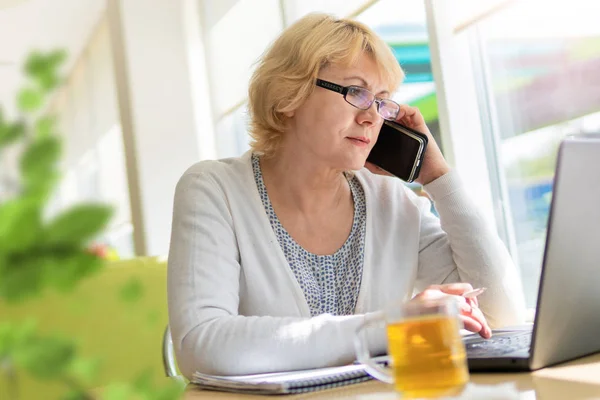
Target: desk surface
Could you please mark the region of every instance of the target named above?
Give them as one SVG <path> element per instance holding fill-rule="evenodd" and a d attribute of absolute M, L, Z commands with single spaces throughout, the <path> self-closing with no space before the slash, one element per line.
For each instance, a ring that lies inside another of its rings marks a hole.
<path fill-rule="evenodd" d="M 512 373 L 508 374 L 488 373 L 471 373 L 471 383 L 477 385 L 473 388 L 484 388 L 479 385 L 491 385 L 514 384 L 521 400 L 552 400 L 556 399 L 583 400 L 600 399 L 600 354 L 591 356 L 556 366 L 547 368 L 530 373 Z M 390 400 L 397 399 L 392 386 L 375 381 L 370 381 L 364 383 L 312 393 L 277 397 L 279 399 L 331 399 Z M 214 400 L 273 398 L 262 396 L 234 394 L 202 390 L 190 385 L 186 391 L 185 400 L 216 399 Z"/>

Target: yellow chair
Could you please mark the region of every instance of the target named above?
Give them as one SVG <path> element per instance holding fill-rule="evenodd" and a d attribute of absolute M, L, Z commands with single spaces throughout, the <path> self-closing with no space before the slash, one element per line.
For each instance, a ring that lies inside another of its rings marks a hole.
<path fill-rule="evenodd" d="M 131 382 L 142 374 L 147 373 L 155 384 L 162 385 L 165 381 L 165 374 L 177 375 L 172 348 L 161 351 L 160 344 L 170 339 L 170 332 L 164 328 L 168 325 L 166 286 L 166 260 L 158 258 L 136 258 L 136 259 L 111 262 L 104 270 L 82 282 L 73 292 L 68 294 L 46 293 L 41 297 L 18 305 L 8 305 L 0 302 L 0 315 L 14 321 L 35 318 L 42 332 L 58 334 L 75 339 L 81 356 L 99 360 L 101 370 L 90 386 L 103 387 L 113 382 Z M 18 376 L 18 382 L 21 399 L 57 398 L 67 392 L 64 385 L 34 380 L 27 376 Z M 169 363 L 165 363 L 167 355 Z"/>

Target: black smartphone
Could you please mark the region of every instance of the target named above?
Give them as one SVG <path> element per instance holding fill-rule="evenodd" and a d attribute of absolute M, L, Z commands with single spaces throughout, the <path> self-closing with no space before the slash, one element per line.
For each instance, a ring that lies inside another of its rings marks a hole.
<path fill-rule="evenodd" d="M 396 122 L 385 120 L 379 132 L 378 138 L 367 159 L 370 162 L 378 166 L 384 170 L 407 182 L 413 182 L 419 175 L 428 141 L 427 136 L 423 134 Z"/>

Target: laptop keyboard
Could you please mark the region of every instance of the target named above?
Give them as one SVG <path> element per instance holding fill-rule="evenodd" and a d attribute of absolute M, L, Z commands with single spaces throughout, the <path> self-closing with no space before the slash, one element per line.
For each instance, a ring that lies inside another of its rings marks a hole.
<path fill-rule="evenodd" d="M 506 334 L 498 334 L 489 339 L 484 339 L 465 343 L 468 358 L 480 358 L 499 357 L 514 352 L 524 350 L 529 350 L 531 339 L 531 334 L 530 330 L 525 332 L 513 332 Z"/>

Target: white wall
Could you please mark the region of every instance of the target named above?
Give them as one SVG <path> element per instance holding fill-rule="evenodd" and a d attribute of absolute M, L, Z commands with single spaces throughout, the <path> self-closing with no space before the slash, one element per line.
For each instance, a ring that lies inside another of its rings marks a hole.
<path fill-rule="evenodd" d="M 133 256 L 131 214 L 117 101 L 115 91 L 115 81 L 107 22 L 104 16 L 93 31 L 89 41 L 78 58 L 64 85 L 56 94 L 50 106 L 50 111 L 58 116 L 59 129 L 64 138 L 63 177 L 58 192 L 51 203 L 49 213 L 55 213 L 68 206 L 81 201 L 100 201 L 109 203 L 114 207 L 115 213 L 103 239 L 116 248 L 122 257 Z"/>
<path fill-rule="evenodd" d="M 166 255 L 169 247 L 173 200 L 176 184 L 185 170 L 200 159 L 198 128 L 194 101 L 196 94 L 192 89 L 192 84 L 187 37 L 189 31 L 185 25 L 189 21 L 184 14 L 187 9 L 182 1 L 169 2 L 161 0 L 108 0 L 108 8 L 120 117 L 124 140 L 129 188 L 132 206 L 132 218 L 135 227 L 134 238 L 137 253 L 141 255 Z"/>
<path fill-rule="evenodd" d="M 258 1 L 252 0 L 222 1 L 201 0 L 202 23 L 206 46 L 206 56 L 211 85 L 211 97 L 215 114 L 217 118 L 233 108 L 246 98 L 248 83 L 253 70 L 253 66 L 270 42 L 274 40 L 283 28 L 278 0 L 264 0 Z"/>

